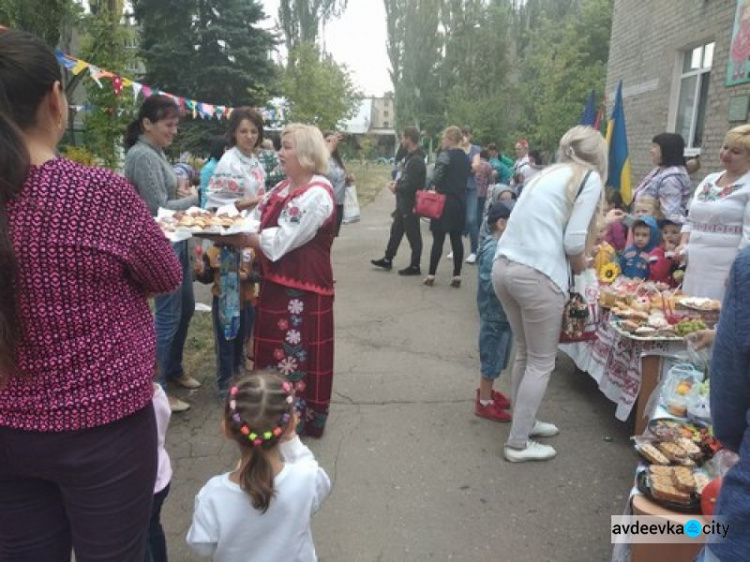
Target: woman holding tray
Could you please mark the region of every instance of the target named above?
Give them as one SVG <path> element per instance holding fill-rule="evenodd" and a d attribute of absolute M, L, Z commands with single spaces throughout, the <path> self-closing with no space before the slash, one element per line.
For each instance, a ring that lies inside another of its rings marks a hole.
<path fill-rule="evenodd" d="M 163 150 L 172 144 L 179 121 L 179 108 L 171 98 L 163 95 L 153 95 L 145 100 L 139 110 L 137 119 L 129 125 L 125 137 L 127 151 L 124 168 L 125 176 L 133 183 L 150 210 L 152 216 L 156 216 L 160 207 L 175 210 L 185 210 L 200 203 L 196 189 L 185 182 L 180 183 Z M 159 368 L 158 381 L 165 389 L 168 379 L 188 389 L 199 388 L 200 383 L 184 372 L 182 363 L 183 351 L 195 305 L 188 242 L 184 241 L 171 245 L 182 266 L 183 278 L 180 288 L 172 294 L 156 296 L 155 301 L 155 323 L 157 338 L 157 360 Z M 170 406 L 173 412 L 181 412 L 190 408 L 190 404 L 169 395 Z"/>
<path fill-rule="evenodd" d="M 134 187 L 121 176 L 100 168 L 83 166 L 57 156 L 58 143 L 67 129 L 68 107 L 57 58 L 42 41 L 24 32 L 0 30 L 0 560 L 69 561 L 74 548 L 76 560 L 143 561 L 157 469 L 157 432 L 152 402 L 156 337 L 146 295 L 174 291 L 180 284 L 180 264 Z"/>
<path fill-rule="evenodd" d="M 334 288 L 331 261 L 331 250 L 336 228 L 336 204 L 331 184 L 323 175 L 328 171 L 329 155 L 322 133 L 312 125 L 290 124 L 282 131 L 279 158 L 287 179 L 281 182 L 265 195 L 254 214 L 261 221 L 259 234 L 240 234 L 213 239 L 240 247 L 251 246 L 260 258 L 263 281 L 258 301 L 255 333 L 255 363 L 257 368 L 277 370 L 293 383 L 300 400 L 301 418 L 297 432 L 317 437 L 322 436 L 327 419 L 332 388 L 334 357 L 334 334 L 333 311 Z"/>

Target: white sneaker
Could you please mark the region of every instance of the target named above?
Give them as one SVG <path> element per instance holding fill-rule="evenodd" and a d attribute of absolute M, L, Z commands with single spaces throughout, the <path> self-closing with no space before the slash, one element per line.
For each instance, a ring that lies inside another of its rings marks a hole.
<path fill-rule="evenodd" d="M 477 257 L 475 253 L 471 253 L 465 260 L 467 264 L 475 264 L 477 260 Z"/>
<path fill-rule="evenodd" d="M 551 459 L 556 456 L 556 452 L 553 447 L 529 440 L 525 449 L 520 450 L 511 448 L 506 445 L 504 448 L 504 458 L 510 462 L 543 461 Z"/>
<path fill-rule="evenodd" d="M 537 420 L 534 425 L 529 435 L 531 437 L 550 437 L 558 435 L 559 431 L 558 427 L 551 423 L 544 422 Z"/>
<path fill-rule="evenodd" d="M 453 252 L 451 251 L 446 257 L 446 259 L 451 260 L 453 259 Z"/>

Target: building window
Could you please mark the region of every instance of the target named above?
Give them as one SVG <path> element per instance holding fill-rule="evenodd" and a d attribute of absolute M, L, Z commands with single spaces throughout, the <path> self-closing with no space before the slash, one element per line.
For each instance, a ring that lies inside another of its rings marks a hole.
<path fill-rule="evenodd" d="M 687 154 L 698 154 L 702 145 L 710 75 L 713 59 L 715 43 L 711 42 L 683 52 L 682 69 L 675 127 L 675 132 L 681 135 L 685 141 Z"/>
<path fill-rule="evenodd" d="M 390 117 L 389 116 L 389 113 L 386 109 L 383 113 L 383 117 L 386 118 Z"/>
<path fill-rule="evenodd" d="M 389 121 L 384 121 L 383 124 L 384 128 L 388 128 L 390 125 Z"/>

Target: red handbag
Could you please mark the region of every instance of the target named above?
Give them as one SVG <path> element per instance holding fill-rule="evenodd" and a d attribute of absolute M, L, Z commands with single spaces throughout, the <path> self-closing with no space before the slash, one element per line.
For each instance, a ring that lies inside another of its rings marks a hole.
<path fill-rule="evenodd" d="M 420 216 L 431 219 L 439 219 L 442 215 L 445 206 L 446 196 L 435 191 L 419 190 L 416 193 L 416 200 L 414 209 L 414 213 Z"/>

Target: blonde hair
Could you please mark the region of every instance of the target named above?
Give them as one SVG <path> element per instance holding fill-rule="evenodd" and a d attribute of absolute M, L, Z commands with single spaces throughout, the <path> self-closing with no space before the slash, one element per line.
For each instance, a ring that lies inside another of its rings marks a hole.
<path fill-rule="evenodd" d="M 456 146 L 457 146 L 463 141 L 463 136 L 460 128 L 456 126 L 449 126 L 442 132 L 442 138 L 446 139 Z"/>
<path fill-rule="evenodd" d="M 724 144 L 732 144 L 742 146 L 746 151 L 750 152 L 750 124 L 745 124 L 732 129 L 725 135 Z"/>
<path fill-rule="evenodd" d="M 297 123 L 286 125 L 281 134 L 281 138 L 287 137 L 291 137 L 295 145 L 296 154 L 300 164 L 306 171 L 316 174 L 324 174 L 328 171 L 330 155 L 323 136 L 320 130 L 314 126 Z"/>
<path fill-rule="evenodd" d="M 633 210 L 637 215 L 637 209 L 639 206 L 648 207 L 650 210 L 650 216 L 658 220 L 662 218 L 660 208 L 660 204 L 659 200 L 652 196 L 642 196 L 636 201 L 634 201 Z"/>
<path fill-rule="evenodd" d="M 571 168 L 573 173 L 565 188 L 568 200 L 572 209 L 580 185 L 586 173 L 590 171 L 597 172 L 601 179 L 602 186 L 606 182 L 608 170 L 608 146 L 600 132 L 588 126 L 579 125 L 568 130 L 560 140 L 557 156 L 558 164 L 548 167 L 540 173 L 534 176 L 525 190 L 533 188 L 535 184 L 547 175 L 563 167 Z M 602 213 L 605 203 L 605 190 L 602 189 L 597 207 L 590 222 L 586 241 L 586 254 L 590 254 L 598 234 L 602 217 Z"/>

